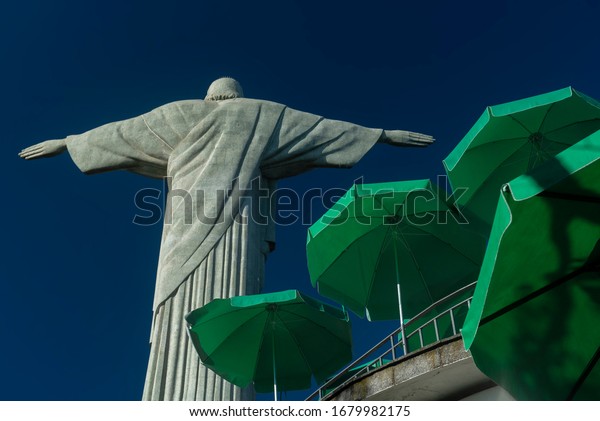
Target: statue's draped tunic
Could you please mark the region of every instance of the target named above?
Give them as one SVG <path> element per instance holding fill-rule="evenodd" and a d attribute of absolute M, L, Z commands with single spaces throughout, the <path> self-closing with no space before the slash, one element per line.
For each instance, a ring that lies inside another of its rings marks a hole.
<path fill-rule="evenodd" d="M 263 282 L 265 258 L 275 237 L 268 198 L 278 179 L 295 175 L 316 167 L 348 167 L 354 165 L 380 138 L 382 130 L 371 129 L 298 111 L 273 102 L 248 99 L 232 99 L 221 101 L 180 101 L 165 105 L 139 117 L 105 125 L 85 133 L 67 138 L 67 148 L 74 162 L 86 174 L 122 169 L 153 177 L 168 177 L 169 191 L 157 275 L 150 357 L 143 398 L 149 400 L 243 400 L 252 398 L 252 392 L 231 385 L 203 366 L 186 334 L 184 315 L 216 298 L 259 293 Z"/>

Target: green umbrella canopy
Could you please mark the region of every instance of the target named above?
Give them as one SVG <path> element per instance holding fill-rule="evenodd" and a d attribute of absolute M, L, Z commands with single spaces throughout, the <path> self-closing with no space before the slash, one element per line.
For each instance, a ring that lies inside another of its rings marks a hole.
<path fill-rule="evenodd" d="M 312 375 L 320 384 L 352 359 L 351 327 L 346 313 L 294 290 L 273 293 L 235 297 L 228 299 L 217 299 L 187 315 L 186 320 L 189 325 L 189 333 L 195 347 L 205 365 L 233 384 L 244 387 L 253 382 L 257 392 L 269 392 L 274 390 L 274 366 L 276 372 L 277 390 L 298 390 L 310 388 Z"/>
<path fill-rule="evenodd" d="M 371 320 L 399 319 L 397 284 L 398 279 L 401 287 L 403 315 L 408 319 L 436 301 L 476 279 L 485 246 L 483 239 L 468 230 L 468 225 L 460 225 L 442 195 L 428 180 L 355 185 L 308 230 L 307 249 L 308 268 L 313 286 L 318 288 L 319 293 L 342 304 L 362 317 L 366 315 Z"/>
<path fill-rule="evenodd" d="M 600 368 L 596 365 L 600 340 L 600 266 L 600 131 L 571 147 L 528 174 L 517 178 L 502 189 L 488 247 L 471 306 L 462 331 L 466 348 L 470 349 L 477 366 L 487 375 L 510 392 L 517 399 L 552 400 L 600 398 Z"/>
<path fill-rule="evenodd" d="M 457 198 L 457 206 L 465 207 L 466 214 L 478 227 L 484 233 L 488 234 L 495 213 L 500 186 L 525 173 L 578 141 L 600 129 L 600 103 L 571 88 L 566 88 L 556 91 L 504 104 L 488 107 L 480 118 L 444 161 L 444 165 L 454 191 L 464 187 L 469 189 Z"/>

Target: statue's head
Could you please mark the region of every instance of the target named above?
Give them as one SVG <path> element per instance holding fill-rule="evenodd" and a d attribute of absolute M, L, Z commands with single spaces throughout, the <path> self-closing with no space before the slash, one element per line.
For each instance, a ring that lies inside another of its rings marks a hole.
<path fill-rule="evenodd" d="M 237 98 L 243 98 L 243 91 L 241 85 L 235 79 L 227 77 L 223 77 L 212 82 L 208 89 L 205 101 L 214 101 Z"/>

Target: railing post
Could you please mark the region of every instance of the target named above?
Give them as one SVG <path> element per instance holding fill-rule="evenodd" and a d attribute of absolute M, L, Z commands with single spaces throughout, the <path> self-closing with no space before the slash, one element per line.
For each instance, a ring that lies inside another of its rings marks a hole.
<path fill-rule="evenodd" d="M 392 356 L 392 360 L 395 360 L 396 358 L 395 348 L 393 336 L 394 335 L 390 336 L 390 340 Z"/>
<path fill-rule="evenodd" d="M 453 314 L 453 308 L 451 308 L 449 312 L 450 313 L 451 323 L 453 331 L 453 334 L 456 335 L 457 333 L 456 329 L 455 322 Z"/>
<path fill-rule="evenodd" d="M 437 318 L 436 316 L 433 320 L 435 333 L 436 337 L 436 341 L 439 341 L 440 339 L 439 331 L 437 322 Z"/>

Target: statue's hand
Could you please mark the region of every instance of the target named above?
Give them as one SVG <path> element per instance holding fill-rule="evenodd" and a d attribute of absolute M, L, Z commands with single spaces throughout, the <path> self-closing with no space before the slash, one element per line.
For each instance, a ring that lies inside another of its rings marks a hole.
<path fill-rule="evenodd" d="M 394 146 L 413 147 L 413 146 L 420 147 L 424 147 L 433 143 L 435 139 L 431 136 L 419 133 L 400 130 L 384 130 L 381 137 L 380 141 Z"/>
<path fill-rule="evenodd" d="M 65 139 L 60 139 L 56 140 L 50 140 L 39 143 L 24 149 L 18 154 L 22 158 L 28 160 L 55 156 L 65 151 L 66 149 L 66 144 Z"/>

